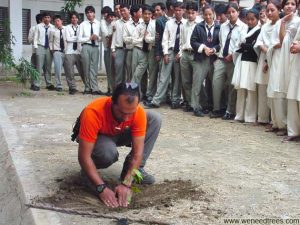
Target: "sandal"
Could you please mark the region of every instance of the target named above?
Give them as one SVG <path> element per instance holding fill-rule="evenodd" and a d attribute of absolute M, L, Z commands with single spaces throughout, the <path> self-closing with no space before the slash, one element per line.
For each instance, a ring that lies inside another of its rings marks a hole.
<path fill-rule="evenodd" d="M 276 133 L 277 136 L 283 136 L 287 135 L 287 130 L 285 129 L 278 129 L 278 131 Z"/>
<path fill-rule="evenodd" d="M 268 128 L 264 131 L 267 132 L 275 132 L 279 131 L 279 129 L 277 128 L 270 127 L 272 128 Z"/>

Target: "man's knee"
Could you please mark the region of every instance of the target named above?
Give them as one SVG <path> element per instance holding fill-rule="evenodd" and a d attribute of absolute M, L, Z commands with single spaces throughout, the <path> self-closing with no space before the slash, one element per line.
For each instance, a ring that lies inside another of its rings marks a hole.
<path fill-rule="evenodd" d="M 162 121 L 160 114 L 156 112 L 152 111 L 148 111 L 146 112 L 147 116 L 147 129 L 151 127 L 152 128 L 160 129 Z"/>

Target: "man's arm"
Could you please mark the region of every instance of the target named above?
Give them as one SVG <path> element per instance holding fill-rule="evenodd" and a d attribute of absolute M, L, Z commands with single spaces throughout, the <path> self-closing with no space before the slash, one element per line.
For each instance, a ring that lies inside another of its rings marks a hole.
<path fill-rule="evenodd" d="M 78 155 L 78 159 L 82 169 L 83 169 L 86 174 L 93 185 L 97 186 L 101 184 L 104 184 L 104 182 L 98 173 L 95 165 L 91 157 L 93 149 L 94 149 L 94 143 L 88 142 L 81 139 L 79 141 Z M 105 188 L 103 192 L 99 194 L 99 198 L 109 207 L 113 207 L 114 208 L 119 206 L 114 192 L 107 187 L 108 188 Z"/>

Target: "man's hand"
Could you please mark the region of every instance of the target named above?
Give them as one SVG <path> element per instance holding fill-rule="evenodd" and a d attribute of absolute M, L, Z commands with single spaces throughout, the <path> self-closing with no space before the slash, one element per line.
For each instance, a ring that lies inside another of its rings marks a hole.
<path fill-rule="evenodd" d="M 161 58 L 160 56 L 157 56 L 155 57 L 157 62 L 160 62 Z"/>
<path fill-rule="evenodd" d="M 291 46 L 290 51 L 292 54 L 295 54 L 300 52 L 300 43 L 298 41 L 294 41 Z"/>
<path fill-rule="evenodd" d="M 164 56 L 163 60 L 165 65 L 167 65 L 169 62 L 169 55 L 164 55 Z"/>
<path fill-rule="evenodd" d="M 119 207 L 118 201 L 117 200 L 115 196 L 115 194 L 112 190 L 107 187 L 103 190 L 103 192 L 99 194 L 99 197 L 102 202 L 107 206 L 113 208 Z"/>
<path fill-rule="evenodd" d="M 94 40 L 93 41 L 97 40 L 97 38 L 98 38 L 96 34 L 94 34 L 90 36 L 90 40 Z"/>
<path fill-rule="evenodd" d="M 233 59 L 232 55 L 229 55 L 225 57 L 224 60 L 228 62 L 232 62 L 233 60 Z"/>
<path fill-rule="evenodd" d="M 260 48 L 262 52 L 266 54 L 268 49 L 265 45 L 261 45 Z"/>
<path fill-rule="evenodd" d="M 210 56 L 214 54 L 214 50 L 210 48 L 206 47 L 204 47 L 204 51 L 207 56 Z"/>
<path fill-rule="evenodd" d="M 112 59 L 113 57 L 115 60 L 116 54 L 115 52 L 111 52 Z"/>
<path fill-rule="evenodd" d="M 128 207 L 128 205 L 130 202 L 132 195 L 131 188 L 127 187 L 124 185 L 121 184 L 119 185 L 115 188 L 115 192 L 118 199 L 118 202 L 119 206 L 124 207 Z"/>
<path fill-rule="evenodd" d="M 180 55 L 178 54 L 176 54 L 175 59 L 176 62 L 180 62 Z"/>
<path fill-rule="evenodd" d="M 263 70 L 264 73 L 267 73 L 268 69 L 268 64 L 266 63 L 264 63 Z"/>

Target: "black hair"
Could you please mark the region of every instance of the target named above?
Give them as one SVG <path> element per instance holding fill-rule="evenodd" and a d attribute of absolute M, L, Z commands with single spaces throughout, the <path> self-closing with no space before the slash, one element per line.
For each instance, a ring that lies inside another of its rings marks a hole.
<path fill-rule="evenodd" d="M 120 9 L 123 8 L 131 9 L 130 8 L 130 7 L 127 3 L 124 3 L 120 4 Z"/>
<path fill-rule="evenodd" d="M 135 15 L 133 14 L 137 12 L 141 9 L 141 5 L 137 4 L 133 5 L 132 5 L 130 9 L 130 13 L 132 17 Z"/>
<path fill-rule="evenodd" d="M 238 4 L 234 3 L 229 3 L 226 8 L 226 14 L 229 8 L 233 8 L 238 12 L 239 12 L 239 8 Z"/>
<path fill-rule="evenodd" d="M 155 3 L 154 5 L 154 9 L 157 5 L 158 6 L 162 9 L 161 10 L 165 11 L 166 9 L 166 5 L 164 3 L 160 2 L 159 3 Z"/>
<path fill-rule="evenodd" d="M 50 13 L 49 12 L 45 12 L 42 14 L 42 18 L 47 17 L 47 16 L 51 17 Z"/>
<path fill-rule="evenodd" d="M 119 83 L 114 90 L 112 97 L 112 100 L 113 104 L 117 104 L 118 103 L 118 99 L 120 95 L 127 95 L 133 97 L 138 97 L 138 102 L 140 102 L 140 90 L 138 85 L 134 83 L 133 84 L 137 86 L 133 88 L 131 83 Z"/>
<path fill-rule="evenodd" d="M 92 6 L 87 6 L 85 9 L 85 14 L 86 14 L 91 11 L 91 12 L 95 13 L 95 8 Z"/>
<path fill-rule="evenodd" d="M 283 0 L 282 3 L 282 9 L 283 9 L 285 5 L 286 5 L 288 0 Z M 298 7 L 298 1 L 296 0 L 294 0 L 296 4 L 296 10 Z"/>
<path fill-rule="evenodd" d="M 153 9 L 150 5 L 144 4 L 142 7 L 143 14 L 145 11 L 151 11 L 149 12 L 153 13 Z"/>
<path fill-rule="evenodd" d="M 191 10 L 198 11 L 198 4 L 195 2 L 187 2 L 185 7 L 187 11 L 188 10 Z"/>
<path fill-rule="evenodd" d="M 79 19 L 79 15 L 76 11 L 72 11 L 68 13 L 69 17 L 69 20 L 71 20 L 74 15 Z"/>
<path fill-rule="evenodd" d="M 101 14 L 104 14 L 112 12 L 112 9 L 108 6 L 104 6 L 101 10 Z"/>
<path fill-rule="evenodd" d="M 204 13 L 207 9 L 210 9 L 214 14 L 215 11 L 212 5 L 206 4 L 208 5 L 205 5 L 202 9 L 203 15 Z"/>
<path fill-rule="evenodd" d="M 109 16 L 117 17 L 116 13 L 114 12 L 109 12 L 108 15 Z"/>
<path fill-rule="evenodd" d="M 36 17 L 36 23 L 38 24 L 42 21 L 43 17 L 43 15 L 41 14 L 37 14 Z"/>
<path fill-rule="evenodd" d="M 60 15 L 54 15 L 53 20 L 54 22 L 57 18 L 58 19 L 62 20 L 62 16 Z"/>
<path fill-rule="evenodd" d="M 226 14 L 226 5 L 224 4 L 217 4 L 215 7 L 215 13 L 218 14 Z"/>
<path fill-rule="evenodd" d="M 239 15 L 239 19 L 243 19 L 246 18 L 247 14 L 248 14 L 248 10 L 246 8 L 242 8 L 244 9 L 241 9 Z"/>
<path fill-rule="evenodd" d="M 184 6 L 182 2 L 176 2 L 174 5 L 174 9 L 177 8 L 184 8 Z"/>
<path fill-rule="evenodd" d="M 260 11 L 262 7 L 260 4 L 261 3 L 255 3 L 252 8 L 257 9 L 255 10 Z"/>
<path fill-rule="evenodd" d="M 173 8 L 174 7 L 177 1 L 175 0 L 167 0 L 166 3 L 166 7 L 169 11 L 172 5 Z"/>
<path fill-rule="evenodd" d="M 252 8 L 248 10 L 247 9 L 246 16 L 250 13 L 254 14 L 254 15 L 258 20 L 259 18 L 259 12 L 256 8 Z"/>
<path fill-rule="evenodd" d="M 267 3 L 269 4 L 273 4 L 278 10 L 279 11 L 281 11 L 282 7 L 281 2 L 280 0 L 271 0 Z"/>

